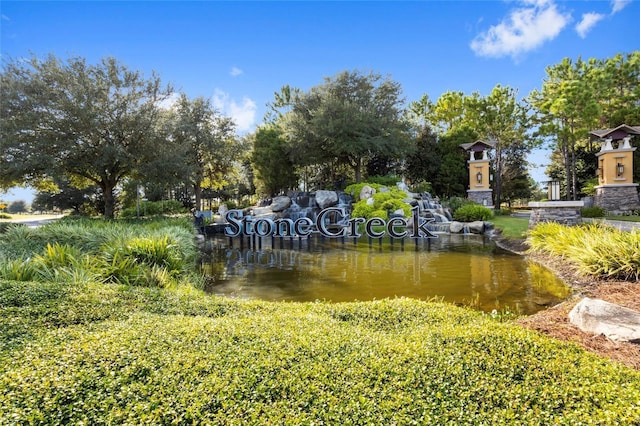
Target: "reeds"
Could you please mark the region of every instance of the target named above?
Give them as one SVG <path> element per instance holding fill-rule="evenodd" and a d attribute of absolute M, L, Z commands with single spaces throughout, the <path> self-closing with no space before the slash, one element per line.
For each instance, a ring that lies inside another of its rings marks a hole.
<path fill-rule="evenodd" d="M 597 223 L 570 227 L 551 222 L 541 224 L 529 232 L 531 251 L 545 253 L 563 258 L 576 266 L 578 270 L 584 274 L 593 276 L 637 281 L 640 277 L 640 235 L 637 231 L 625 232 L 609 226 Z"/>

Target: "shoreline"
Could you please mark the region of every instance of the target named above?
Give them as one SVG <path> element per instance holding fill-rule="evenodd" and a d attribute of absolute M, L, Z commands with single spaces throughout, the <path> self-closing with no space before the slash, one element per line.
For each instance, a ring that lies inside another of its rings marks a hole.
<path fill-rule="evenodd" d="M 590 352 L 640 371 L 640 345 L 626 342 L 615 342 L 602 335 L 596 335 L 582 331 L 576 326 L 570 323 L 568 315 L 572 308 L 584 297 L 597 298 L 635 310 L 640 312 L 640 289 L 637 282 L 602 279 L 581 275 L 569 264 L 564 259 L 529 253 L 526 240 L 508 240 L 497 235 L 492 238 L 498 247 L 523 256 L 544 266 L 565 282 L 572 290 L 572 294 L 564 301 L 557 305 L 523 318 L 517 319 L 514 323 L 521 326 L 560 340 L 575 344 Z"/>

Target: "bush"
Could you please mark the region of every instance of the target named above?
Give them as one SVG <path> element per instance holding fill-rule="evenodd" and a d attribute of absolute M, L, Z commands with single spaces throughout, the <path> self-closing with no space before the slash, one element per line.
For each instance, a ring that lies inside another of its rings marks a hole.
<path fill-rule="evenodd" d="M 442 201 L 443 207 L 449 208 L 452 214 L 459 209 L 464 206 L 469 205 L 476 205 L 478 204 L 466 198 L 458 197 L 452 197 L 446 200 Z"/>
<path fill-rule="evenodd" d="M 0 219 L 11 219 L 12 217 L 11 215 L 4 213 L 0 213 Z"/>
<path fill-rule="evenodd" d="M 587 218 L 600 218 L 605 216 L 606 214 L 606 210 L 600 207 L 583 207 L 580 211 L 582 217 Z"/>
<path fill-rule="evenodd" d="M 453 214 L 454 220 L 463 222 L 482 221 L 486 221 L 492 218 L 493 214 L 489 208 L 476 204 L 467 204 L 457 209 Z"/>
<path fill-rule="evenodd" d="M 411 216 L 411 206 L 403 201 L 407 198 L 407 194 L 403 191 L 396 188 L 383 192 L 377 192 L 372 195 L 373 205 L 369 204 L 367 200 L 361 200 L 354 204 L 354 208 L 351 215 L 353 217 L 362 217 L 368 219 L 375 217 L 379 217 L 384 219 L 388 219 L 389 215 L 397 210 L 402 209 L 405 217 Z M 366 183 L 348 187 L 353 191 L 359 192 Z"/>
<path fill-rule="evenodd" d="M 444 304 L 403 299 L 358 303 L 278 303 L 244 302 L 173 291 L 93 285 L 79 292 L 63 286 L 26 283 L 0 283 L 0 424 L 10 424 L 442 424 L 589 424 L 600 420 L 605 424 L 637 424 L 640 419 L 640 373 L 586 353 L 573 345 L 562 343 L 508 323 L 501 323 L 479 313 Z"/>

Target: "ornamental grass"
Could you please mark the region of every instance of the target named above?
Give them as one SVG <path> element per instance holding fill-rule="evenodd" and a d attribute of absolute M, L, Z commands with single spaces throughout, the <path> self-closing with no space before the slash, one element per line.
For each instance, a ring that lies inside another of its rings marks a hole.
<path fill-rule="evenodd" d="M 530 244 L 532 252 L 538 252 L 560 257 L 572 264 L 583 274 L 597 277 L 637 281 L 640 277 L 640 232 L 636 231 L 629 232 L 621 231 L 613 227 L 597 223 L 574 226 L 565 226 L 557 223 L 550 222 L 537 225 L 530 233 Z"/>

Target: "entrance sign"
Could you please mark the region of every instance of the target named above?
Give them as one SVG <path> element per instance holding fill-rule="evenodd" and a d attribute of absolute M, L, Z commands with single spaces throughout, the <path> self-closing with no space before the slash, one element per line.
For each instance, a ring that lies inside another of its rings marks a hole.
<path fill-rule="evenodd" d="M 346 237 L 353 237 L 357 238 L 362 236 L 358 228 L 358 224 L 364 224 L 365 234 L 372 238 L 380 238 L 387 234 L 393 238 L 403 238 L 407 236 L 414 238 L 438 238 L 426 226 L 435 219 L 427 219 L 419 216 L 419 207 L 415 206 L 411 210 L 412 214 L 410 218 L 396 217 L 392 218 L 387 221 L 378 217 L 367 219 L 361 217 L 349 218 L 342 209 L 335 207 L 323 209 L 317 216 L 316 220 L 305 217 L 294 220 L 287 218 L 274 219 L 264 218 L 256 219 L 249 215 L 244 215 L 242 210 L 230 210 L 226 213 L 225 218 L 229 225 L 225 227 L 225 235 L 229 237 L 248 236 L 255 235 L 261 237 L 305 237 L 317 232 L 323 236 L 331 238 Z M 378 230 L 374 228 L 382 228 L 385 230 Z"/>

